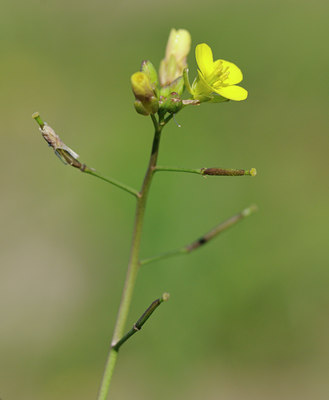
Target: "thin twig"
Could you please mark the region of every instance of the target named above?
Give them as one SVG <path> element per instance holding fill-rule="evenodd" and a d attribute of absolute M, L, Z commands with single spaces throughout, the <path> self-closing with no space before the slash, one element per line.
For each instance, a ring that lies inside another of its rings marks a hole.
<path fill-rule="evenodd" d="M 161 298 L 159 298 L 151 303 L 151 304 L 138 320 L 133 326 L 117 343 L 113 344 L 112 343 L 112 348 L 117 351 L 119 350 L 119 349 L 129 338 L 142 329 L 142 327 L 159 305 L 163 302 L 168 300 L 169 299 L 169 295 L 168 293 L 164 293 Z"/>
<path fill-rule="evenodd" d="M 209 242 L 212 239 L 227 229 L 246 217 L 250 215 L 257 210 L 257 206 L 253 205 L 244 210 L 221 223 L 198 239 L 178 249 L 155 256 L 141 260 L 139 265 L 145 265 L 155 261 L 171 257 L 189 253 L 195 250 Z"/>
<path fill-rule="evenodd" d="M 35 112 L 32 117 L 37 123 L 43 137 L 46 141 L 63 163 L 71 166 L 78 169 L 82 172 L 89 174 L 102 180 L 113 185 L 118 187 L 123 190 L 133 195 L 139 199 L 140 195 L 138 191 L 123 183 L 115 179 L 106 177 L 102 175 L 94 169 L 89 167 L 78 159 L 80 156 L 67 146 L 65 144 L 50 126 L 45 122 L 41 118 L 39 113 Z"/>
<path fill-rule="evenodd" d="M 140 193 L 136 190 L 127 185 L 112 178 L 109 178 L 102 175 L 98 172 L 92 169 L 85 166 L 85 168 L 80 170 L 83 172 L 91 175 L 98 178 L 119 188 L 133 195 L 138 198 L 140 197 Z"/>

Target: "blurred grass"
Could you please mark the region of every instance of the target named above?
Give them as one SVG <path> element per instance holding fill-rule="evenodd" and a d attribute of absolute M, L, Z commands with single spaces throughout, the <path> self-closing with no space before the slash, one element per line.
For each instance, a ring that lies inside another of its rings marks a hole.
<path fill-rule="evenodd" d="M 154 3 L 150 1 L 111 3 L 98 0 L 90 3 L 39 1 L 3 2 L 0 18 L 1 64 L 1 126 L 2 148 L 1 165 L 0 376 L 1 399 L 86 399 L 95 398 L 119 301 L 129 250 L 135 201 L 123 192 L 61 165 L 42 140 L 30 115 L 37 110 L 87 164 L 138 188 L 144 172 L 152 138 L 151 122 L 134 113 L 129 78 L 145 57 L 159 64 L 171 26 L 190 29 L 194 46 L 202 41 L 210 44 L 216 56 L 238 63 L 245 75 L 243 85 L 251 93 L 247 102 L 189 108 L 176 117 L 183 127 L 170 126 L 164 134 L 159 163 L 191 167 L 216 166 L 258 169 L 258 178 L 207 178 L 162 173 L 154 180 L 146 217 L 142 254 L 146 256 L 181 246 L 251 203 L 258 203 L 260 211 L 204 248 L 186 257 L 159 262 L 140 271 L 130 321 L 134 321 L 151 301 L 167 290 L 172 298 L 155 315 L 140 335 L 136 335 L 122 350 L 112 389 L 113 398 L 230 399 L 326 399 L 329 391 L 325 371 L 328 366 L 328 172 L 328 57 L 327 47 L 329 6 L 327 2 L 267 1 L 203 1 Z M 190 62 L 191 76 L 196 69 L 192 50 Z"/>

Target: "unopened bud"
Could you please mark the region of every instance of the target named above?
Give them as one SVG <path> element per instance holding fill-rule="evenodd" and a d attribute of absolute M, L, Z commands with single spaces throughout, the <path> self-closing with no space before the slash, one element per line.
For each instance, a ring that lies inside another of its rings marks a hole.
<path fill-rule="evenodd" d="M 178 94 L 174 92 L 173 92 L 166 98 L 162 98 L 162 103 L 160 97 L 160 109 L 162 109 L 169 113 L 174 114 L 181 110 L 183 106 L 182 101 Z"/>
<path fill-rule="evenodd" d="M 137 112 L 138 113 L 142 115 L 148 116 L 150 113 L 150 112 L 146 110 L 143 104 L 140 100 L 135 100 L 134 105 L 135 109 Z"/>
<path fill-rule="evenodd" d="M 146 60 L 142 62 L 141 71 L 145 73 L 148 77 L 152 87 L 154 91 L 155 91 L 158 85 L 158 75 L 156 70 L 154 66 L 149 60 Z"/>
<path fill-rule="evenodd" d="M 168 85 L 160 88 L 160 95 L 166 97 L 170 95 L 170 94 L 174 92 L 181 96 L 183 94 L 184 88 L 184 81 L 183 77 L 180 77 L 176 79 Z"/>
<path fill-rule="evenodd" d="M 142 101 L 155 95 L 149 78 L 147 74 L 144 72 L 135 72 L 131 77 L 131 82 L 133 91 L 136 98 Z"/>
<path fill-rule="evenodd" d="M 179 77 L 182 76 L 183 72 L 187 65 L 186 62 L 186 58 L 190 50 L 191 42 L 191 38 L 190 34 L 187 30 L 181 29 L 177 30 L 173 28 L 170 33 L 167 45 L 166 50 L 165 58 L 161 61 L 159 73 L 160 82 L 161 86 L 165 86 L 169 84 Z"/>
<path fill-rule="evenodd" d="M 135 105 L 136 111 L 144 115 L 147 115 L 151 113 L 156 113 L 159 107 L 158 99 L 156 97 L 149 78 L 145 72 L 135 72 L 131 77 L 131 81 L 132 87 L 136 100 L 139 100 L 148 114 L 143 113 L 145 112 L 140 112 L 141 110 L 139 104 Z"/>

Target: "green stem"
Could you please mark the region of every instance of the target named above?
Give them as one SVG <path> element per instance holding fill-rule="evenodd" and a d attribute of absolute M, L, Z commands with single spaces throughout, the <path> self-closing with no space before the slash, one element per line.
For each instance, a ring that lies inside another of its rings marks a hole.
<path fill-rule="evenodd" d="M 159 171 L 174 172 L 182 172 L 198 174 L 202 174 L 201 169 L 193 169 L 176 167 L 158 166 L 155 167 L 155 172 Z"/>
<path fill-rule="evenodd" d="M 86 169 L 81 169 L 82 172 L 85 173 L 89 174 L 102 180 L 120 188 L 125 191 L 133 195 L 138 198 L 140 195 L 138 191 L 125 184 L 122 183 L 112 178 L 109 178 L 102 175 L 96 171 L 87 167 L 84 168 Z"/>
<path fill-rule="evenodd" d="M 165 126 L 174 116 L 174 114 L 170 114 L 165 118 L 164 119 L 164 120 L 160 122 L 160 125 Z"/>
<path fill-rule="evenodd" d="M 167 252 L 148 258 L 141 260 L 140 263 L 141 266 L 147 264 L 157 261 L 172 257 L 185 254 L 188 253 L 188 252 L 185 246 L 182 246 L 184 247 Z"/>
<path fill-rule="evenodd" d="M 231 217 L 225 221 L 221 223 L 198 239 L 178 249 L 155 256 L 145 259 L 140 261 L 140 265 L 148 264 L 152 262 L 171 257 L 175 256 L 189 253 L 195 250 L 209 242 L 212 239 L 230 227 L 246 217 L 257 211 L 257 207 L 254 204 L 239 213 Z"/>
<path fill-rule="evenodd" d="M 157 121 L 153 114 L 151 115 L 155 130 L 151 154 L 141 190 L 138 197 L 137 202 L 132 242 L 130 257 L 128 268 L 120 305 L 115 326 L 110 349 L 98 397 L 98 400 L 106 400 L 118 353 L 118 351 L 115 347 L 122 337 L 130 306 L 139 267 L 139 256 L 141 237 L 145 210 L 148 194 L 157 160 L 162 129 L 164 125 Z"/>

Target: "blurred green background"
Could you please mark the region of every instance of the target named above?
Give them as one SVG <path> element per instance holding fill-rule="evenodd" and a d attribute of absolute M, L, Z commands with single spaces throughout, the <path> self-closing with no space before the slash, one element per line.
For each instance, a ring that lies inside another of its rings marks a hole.
<path fill-rule="evenodd" d="M 187 109 L 176 117 L 183 128 L 172 123 L 164 132 L 159 162 L 164 165 L 192 167 L 258 168 L 258 177 L 209 178 L 164 172 L 156 176 L 150 196 L 144 229 L 142 256 L 149 256 L 186 244 L 219 222 L 255 202 L 260 211 L 192 255 L 151 264 L 140 272 L 128 324 L 133 323 L 150 302 L 167 290 L 172 298 L 156 312 L 145 328 L 122 348 L 111 390 L 112 399 L 205 399 L 209 400 L 274 399 L 327 399 L 329 394 L 328 251 L 328 113 L 329 81 L 328 28 L 329 4 L 325 1 L 174 1 L 158 2 L 146 1 L 2 1 L 0 19 L 1 143 L 0 396 L 2 400 L 94 399 L 98 390 L 116 314 L 128 260 L 134 212 L 134 199 L 122 191 L 61 164 L 47 147 L 30 115 L 36 110 L 90 166 L 139 188 L 149 155 L 152 138 L 152 121 L 134 113 L 129 77 L 147 57 L 157 66 L 163 56 L 170 28 L 187 28 L 192 34 L 193 45 L 189 60 L 191 75 L 195 75 L 194 46 L 204 41 L 212 47 L 215 57 L 234 61 L 244 72 L 243 86 L 249 90 L 249 100 Z"/>

